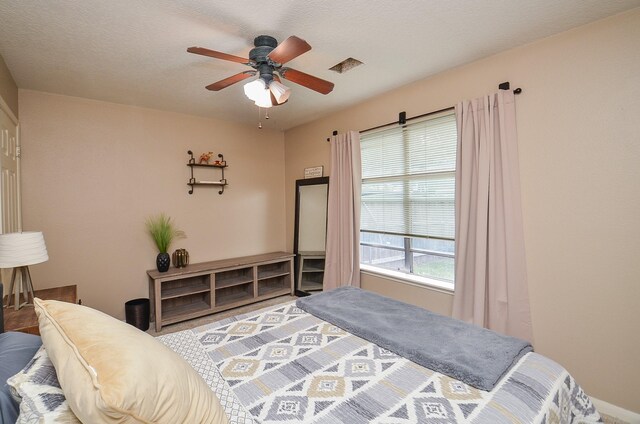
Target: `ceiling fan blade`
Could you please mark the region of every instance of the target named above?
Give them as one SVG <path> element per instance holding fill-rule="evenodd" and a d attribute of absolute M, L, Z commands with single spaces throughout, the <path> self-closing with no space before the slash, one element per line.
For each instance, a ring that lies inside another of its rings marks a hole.
<path fill-rule="evenodd" d="M 238 82 L 251 77 L 256 74 L 256 71 L 246 71 L 234 75 L 206 86 L 207 89 L 213 91 L 218 91 Z"/>
<path fill-rule="evenodd" d="M 190 53 L 192 53 L 211 57 L 224 60 L 240 63 L 249 65 L 250 61 L 249 59 L 220 52 L 200 47 L 191 47 L 186 50 Z"/>
<path fill-rule="evenodd" d="M 311 46 L 306 41 L 295 36 L 291 36 L 281 43 L 272 51 L 267 55 L 272 61 L 283 64 L 308 51 L 311 50 Z"/>
<path fill-rule="evenodd" d="M 330 82 L 302 72 L 289 68 L 282 68 L 279 72 L 283 78 L 318 92 L 325 95 L 331 92 L 334 88 L 334 84 Z"/>

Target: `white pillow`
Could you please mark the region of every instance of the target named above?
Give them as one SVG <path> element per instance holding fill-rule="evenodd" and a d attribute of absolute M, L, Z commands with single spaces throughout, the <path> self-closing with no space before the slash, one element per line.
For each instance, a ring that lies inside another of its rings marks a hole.
<path fill-rule="evenodd" d="M 59 382 L 72 410 L 81 421 L 87 423 L 195 423 L 228 424 L 227 419 L 217 398 L 198 374 L 177 354 L 149 335 L 132 326 L 91 308 L 64 302 L 49 300 L 44 301 L 36 298 L 34 302 L 43 343 L 56 370 Z"/>

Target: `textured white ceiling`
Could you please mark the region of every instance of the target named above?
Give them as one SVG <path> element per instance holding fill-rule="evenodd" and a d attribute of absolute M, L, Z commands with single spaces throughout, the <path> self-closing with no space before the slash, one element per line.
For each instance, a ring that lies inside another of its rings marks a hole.
<path fill-rule="evenodd" d="M 312 50 L 288 63 L 290 67 L 335 82 L 335 91 L 325 96 L 289 82 L 293 94 L 287 104 L 270 110 L 269 128 L 287 129 L 389 90 L 447 69 L 611 15 L 640 6 L 640 0 L 324 0 L 217 0 L 0 0 L 0 51 L 19 88 L 50 92 L 256 124 L 257 108 L 243 95 L 242 82 L 216 93 L 204 89 L 206 85 L 249 68 L 243 65 L 186 53 L 186 47 L 199 46 L 246 57 L 256 35 L 271 35 L 281 41 L 291 34 L 303 38 L 312 46 Z M 365 63 L 345 74 L 333 73 L 327 69 L 350 56 Z"/>

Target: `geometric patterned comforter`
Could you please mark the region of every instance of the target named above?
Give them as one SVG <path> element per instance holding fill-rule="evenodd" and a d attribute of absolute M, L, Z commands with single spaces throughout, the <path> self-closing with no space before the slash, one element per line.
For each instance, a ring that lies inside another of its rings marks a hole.
<path fill-rule="evenodd" d="M 263 423 L 267 424 L 306 423 L 312 424 L 361 423 L 395 424 L 434 423 L 440 424 L 451 423 L 594 423 L 602 422 L 590 399 L 564 368 L 546 357 L 533 353 L 526 354 L 490 392 L 479 390 L 447 376 L 423 367 L 315 317 L 298 308 L 291 302 L 223 320 L 194 329 L 158 338 L 189 361 L 216 393 L 233 424 Z"/>

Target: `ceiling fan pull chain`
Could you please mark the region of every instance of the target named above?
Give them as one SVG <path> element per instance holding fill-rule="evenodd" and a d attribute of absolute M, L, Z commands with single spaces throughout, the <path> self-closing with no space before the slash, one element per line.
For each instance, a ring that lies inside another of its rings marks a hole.
<path fill-rule="evenodd" d="M 259 120 L 258 129 L 262 129 L 261 116 L 261 107 L 258 107 L 259 116 Z"/>

